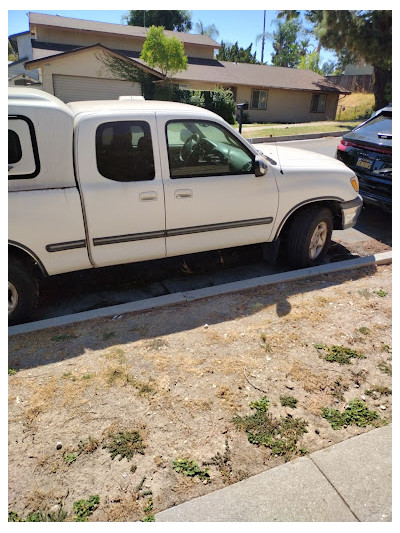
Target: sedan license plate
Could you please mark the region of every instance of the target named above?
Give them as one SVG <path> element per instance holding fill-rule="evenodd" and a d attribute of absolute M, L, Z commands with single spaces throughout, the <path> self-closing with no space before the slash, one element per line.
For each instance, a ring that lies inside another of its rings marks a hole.
<path fill-rule="evenodd" d="M 356 165 L 365 169 L 371 170 L 369 169 L 371 169 L 373 165 L 373 161 L 370 161 L 372 160 L 362 158 L 358 158 Z"/>

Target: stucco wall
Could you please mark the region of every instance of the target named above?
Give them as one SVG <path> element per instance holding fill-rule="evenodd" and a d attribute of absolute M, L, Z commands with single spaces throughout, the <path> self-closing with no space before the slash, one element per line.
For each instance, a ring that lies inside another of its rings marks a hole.
<path fill-rule="evenodd" d="M 83 52 L 65 56 L 54 61 L 49 60 L 42 68 L 42 79 L 43 89 L 51 94 L 54 94 L 53 81 L 53 75 L 56 74 L 101 78 L 115 78 L 107 73 L 101 62 L 96 58 L 95 53 L 91 50 L 83 51 Z"/>
<path fill-rule="evenodd" d="M 237 90 L 236 103 L 242 103 L 247 102 L 250 108 L 246 111 L 251 122 L 285 122 L 290 123 L 331 120 L 335 119 L 338 100 L 338 94 L 327 94 L 325 113 L 317 113 L 311 112 L 311 102 L 313 93 L 309 91 L 301 91 L 277 89 L 266 89 L 268 94 L 266 110 L 252 109 L 251 102 L 252 88 L 248 86 L 237 86 Z M 215 83 L 185 81 L 180 79 L 179 83 L 189 85 L 192 90 L 214 90 Z"/>
<path fill-rule="evenodd" d="M 237 102 L 248 102 L 249 106 L 248 114 L 251 122 L 286 122 L 290 123 L 316 121 L 331 120 L 335 119 L 338 95 L 334 94 L 327 94 L 326 106 L 324 113 L 319 113 L 311 112 L 311 102 L 313 93 L 309 91 L 303 91 L 276 89 L 267 89 L 267 110 L 251 109 L 251 102 L 252 88 L 240 86 L 237 92 Z"/>

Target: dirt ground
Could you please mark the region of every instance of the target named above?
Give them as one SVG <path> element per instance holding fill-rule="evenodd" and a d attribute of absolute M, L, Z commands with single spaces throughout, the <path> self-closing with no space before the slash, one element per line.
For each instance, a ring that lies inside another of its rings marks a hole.
<path fill-rule="evenodd" d="M 99 495 L 99 501 L 87 514 L 89 521 L 151 521 L 157 512 L 261 472 L 306 453 L 310 453 L 369 430 L 391 418 L 391 264 L 322 276 L 308 280 L 270 286 L 145 312 L 89 321 L 66 327 L 9 337 L 9 510 L 24 520 L 31 512 L 57 513 L 63 508 L 67 522 L 77 518 L 75 502 Z M 257 443 L 238 421 L 246 422 L 267 404 L 270 422 L 291 424 L 299 419 L 307 431 L 291 442 L 281 453 L 267 443 Z M 323 407 L 343 411 L 355 397 L 380 416 L 364 427 L 349 425 L 334 430 L 330 422 L 321 416 Z M 351 357 L 347 363 L 325 360 L 331 346 L 342 347 Z"/>

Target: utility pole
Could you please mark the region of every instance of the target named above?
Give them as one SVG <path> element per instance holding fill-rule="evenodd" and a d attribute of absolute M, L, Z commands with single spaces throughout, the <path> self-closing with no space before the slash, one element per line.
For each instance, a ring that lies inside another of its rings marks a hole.
<path fill-rule="evenodd" d="M 264 54 L 265 36 L 265 32 L 266 14 L 266 10 L 264 10 L 263 30 L 262 39 L 262 44 L 261 59 L 261 63 L 265 62 L 264 61 Z"/>

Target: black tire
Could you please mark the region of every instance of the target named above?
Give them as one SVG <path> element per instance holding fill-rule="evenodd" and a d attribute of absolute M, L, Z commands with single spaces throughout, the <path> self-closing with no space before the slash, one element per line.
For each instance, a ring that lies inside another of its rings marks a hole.
<path fill-rule="evenodd" d="M 332 214 L 329 208 L 314 207 L 301 211 L 293 220 L 288 231 L 286 246 L 287 260 L 292 267 L 297 268 L 303 268 L 313 266 L 320 264 L 329 246 L 333 229 Z"/>
<path fill-rule="evenodd" d="M 14 260 L 9 263 L 8 276 L 8 298 L 9 306 L 8 321 L 9 325 L 17 324 L 27 320 L 30 316 L 34 308 L 37 304 L 38 296 L 38 279 L 31 270 L 18 261 Z"/>

